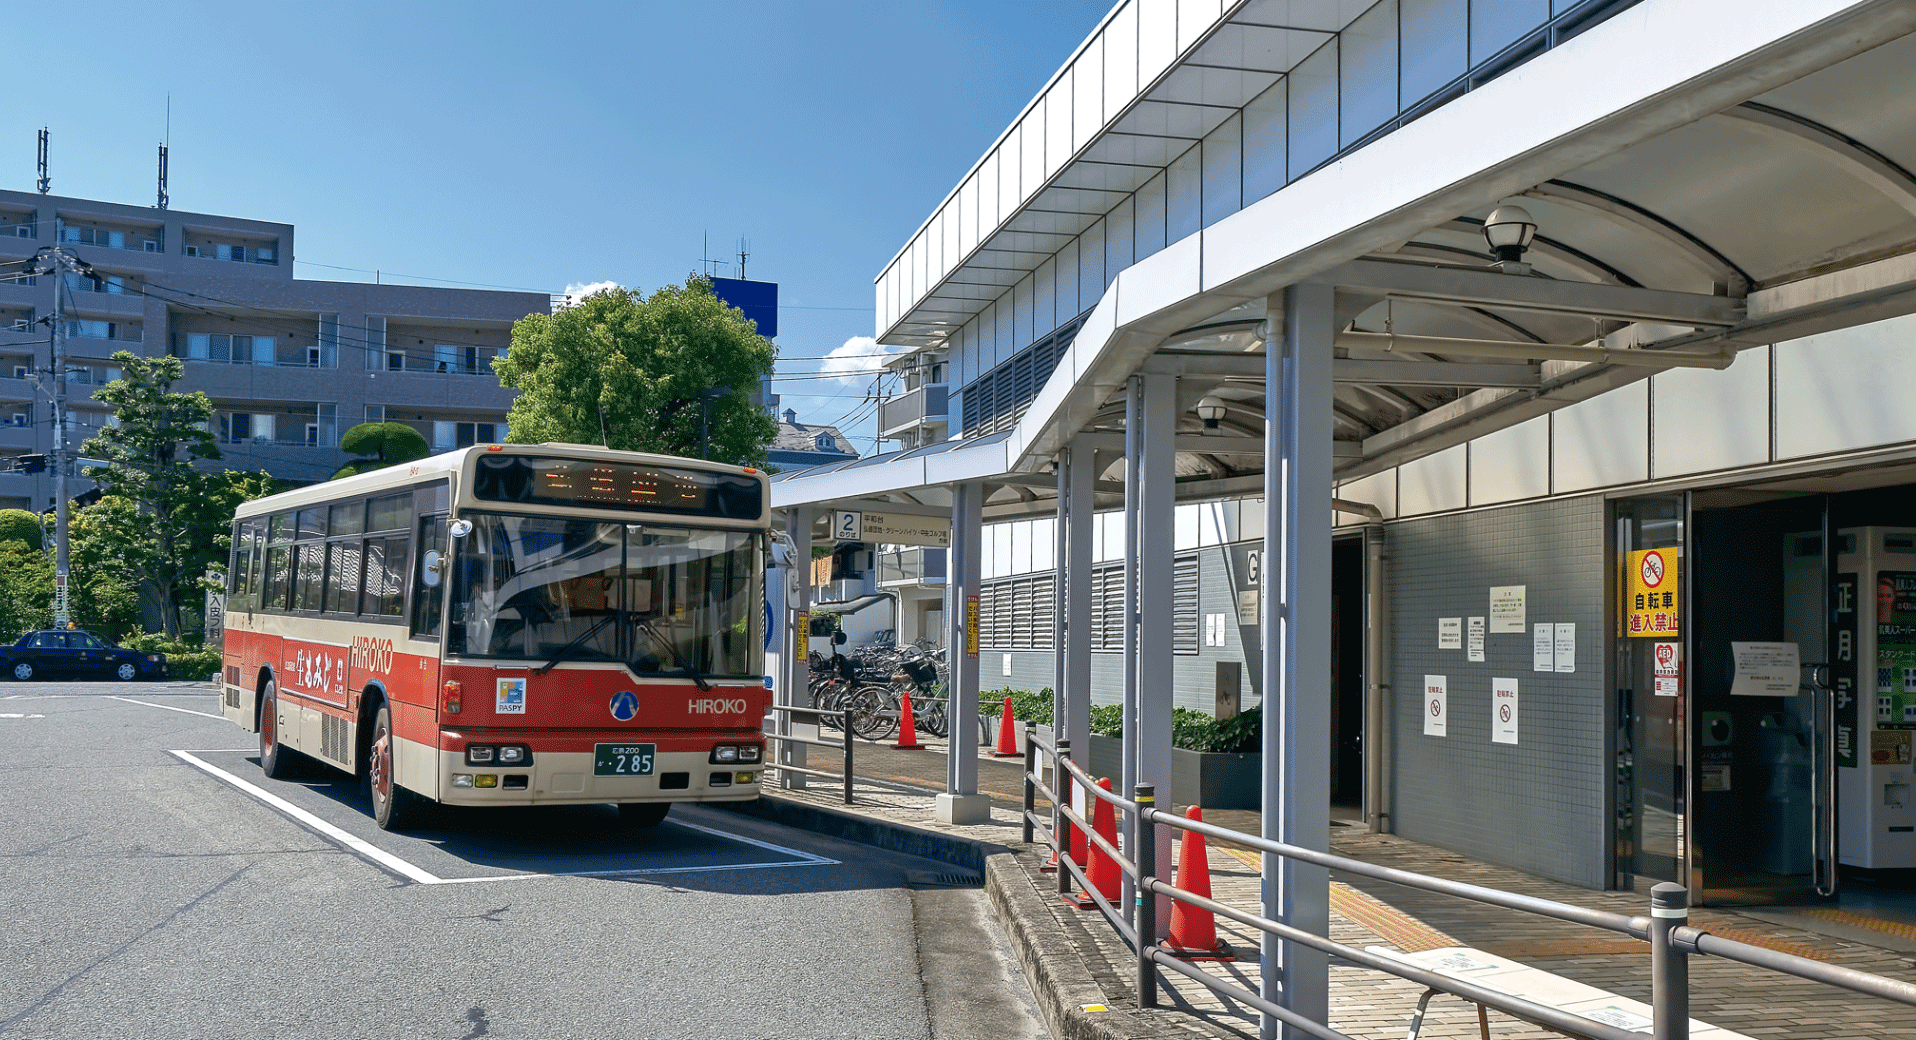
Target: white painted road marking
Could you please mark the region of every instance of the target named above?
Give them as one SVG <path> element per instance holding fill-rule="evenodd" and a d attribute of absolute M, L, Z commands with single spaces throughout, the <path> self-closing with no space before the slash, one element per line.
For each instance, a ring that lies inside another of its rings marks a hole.
<path fill-rule="evenodd" d="M 126 697 L 112 696 L 111 699 L 127 703 L 184 713 L 225 721 L 225 716 L 172 706 L 147 702 Z"/>
<path fill-rule="evenodd" d="M 0 719 L 32 719 L 43 718 L 46 716 L 39 714 L 5 713 L 0 713 Z"/>
<path fill-rule="evenodd" d="M 463 884 L 564 877 L 618 877 L 639 875 L 836 865 L 841 861 L 694 824 L 674 820 L 674 825 L 797 858 L 798 862 L 774 862 L 549 873 L 526 873 L 474 878 L 443 878 L 355 836 L 259 786 L 196 757 L 192 752 L 174 749 L 168 753 L 228 783 L 357 854 L 418 883 L 428 885 Z"/>

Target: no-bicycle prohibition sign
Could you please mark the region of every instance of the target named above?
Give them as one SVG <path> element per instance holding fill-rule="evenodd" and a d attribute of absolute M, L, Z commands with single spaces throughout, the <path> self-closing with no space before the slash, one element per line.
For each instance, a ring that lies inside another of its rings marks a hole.
<path fill-rule="evenodd" d="M 1678 592 L 1680 559 L 1674 547 L 1631 551 L 1628 555 L 1619 634 L 1628 637 L 1658 637 L 1670 639 L 1679 633 L 1681 604 Z"/>

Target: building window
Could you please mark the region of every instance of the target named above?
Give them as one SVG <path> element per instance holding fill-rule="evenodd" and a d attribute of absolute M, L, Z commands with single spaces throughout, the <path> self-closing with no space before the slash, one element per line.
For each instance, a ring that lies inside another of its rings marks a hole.
<path fill-rule="evenodd" d="M 836 452 L 840 450 L 836 441 L 831 433 L 820 433 L 815 442 L 817 450 L 827 452 Z"/>
<path fill-rule="evenodd" d="M 276 337 L 217 334 L 189 333 L 187 356 L 189 360 L 242 364 L 274 365 L 276 358 Z"/>
<path fill-rule="evenodd" d="M 240 444 L 247 443 L 268 444 L 274 440 L 275 426 L 275 417 L 271 414 L 235 412 L 222 416 L 220 420 L 220 438 L 224 443 Z"/>
<path fill-rule="evenodd" d="M 59 239 L 62 244 L 91 245 L 119 249 L 125 248 L 124 232 L 85 227 L 64 227 L 60 228 Z"/>
<path fill-rule="evenodd" d="M 457 422 L 435 421 L 433 446 L 436 451 L 447 451 L 479 444 L 497 443 L 498 424 L 481 422 Z"/>

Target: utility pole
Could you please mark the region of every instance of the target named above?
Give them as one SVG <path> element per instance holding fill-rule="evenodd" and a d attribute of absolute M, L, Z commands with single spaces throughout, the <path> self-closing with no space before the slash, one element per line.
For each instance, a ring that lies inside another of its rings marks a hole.
<path fill-rule="evenodd" d="M 54 381 L 52 475 L 56 528 L 54 628 L 65 629 L 69 624 L 69 502 L 67 480 L 71 463 L 66 441 L 67 420 L 66 393 L 67 386 L 64 343 L 65 335 L 62 304 L 67 267 L 71 259 L 57 246 L 53 249 L 54 299 L 53 330 L 50 339 L 51 368 Z"/>
<path fill-rule="evenodd" d="M 50 372 L 54 382 L 51 394 L 53 402 L 53 439 L 48 464 L 52 479 L 55 516 L 55 585 L 54 626 L 63 629 L 69 624 L 69 503 L 68 485 L 73 459 L 67 443 L 67 389 L 63 310 L 64 283 L 69 274 L 91 274 L 91 267 L 57 246 L 41 248 L 27 264 L 26 272 L 34 275 L 49 273 L 55 277 L 52 333 L 50 340 Z"/>

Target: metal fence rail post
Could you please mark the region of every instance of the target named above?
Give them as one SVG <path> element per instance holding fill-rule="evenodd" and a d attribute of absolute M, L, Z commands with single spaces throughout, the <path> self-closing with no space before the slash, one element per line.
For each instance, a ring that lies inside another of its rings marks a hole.
<path fill-rule="evenodd" d="M 1665 881 L 1652 888 L 1649 937 L 1651 950 L 1653 1021 L 1654 1036 L 1659 1040 L 1682 1040 L 1687 1037 L 1689 996 L 1686 952 L 1671 941 L 1674 931 L 1688 922 L 1688 895 L 1686 887 Z"/>
<path fill-rule="evenodd" d="M 1024 726 L 1025 750 L 1023 789 L 1022 841 L 1028 844 L 1034 840 L 1034 822 L 1036 782 L 1038 763 L 1038 745 L 1035 739 L 1035 722 L 1026 719 Z"/>
<path fill-rule="evenodd" d="M 844 804 L 851 805 L 854 801 L 854 722 L 855 710 L 847 707 L 843 714 L 843 740 Z"/>
<path fill-rule="evenodd" d="M 1138 876 L 1134 926 L 1137 938 L 1137 985 L 1140 1008 L 1155 1008 L 1158 1003 L 1158 985 L 1152 953 L 1156 945 L 1157 896 L 1151 885 L 1156 867 L 1155 836 L 1156 825 L 1151 818 L 1155 811 L 1155 786 L 1141 783 L 1135 789 L 1136 812 L 1132 815 L 1132 844 Z"/>
<path fill-rule="evenodd" d="M 1069 760 L 1070 744 L 1069 739 L 1058 739 L 1055 744 L 1053 790 L 1058 794 L 1053 806 L 1053 833 L 1056 844 L 1055 852 L 1059 861 L 1057 873 L 1059 895 L 1069 895 L 1071 891 L 1071 874 L 1064 862 L 1069 859 L 1072 846 L 1072 823 L 1064 810 L 1071 802 L 1071 787 L 1073 780 L 1065 763 Z"/>

